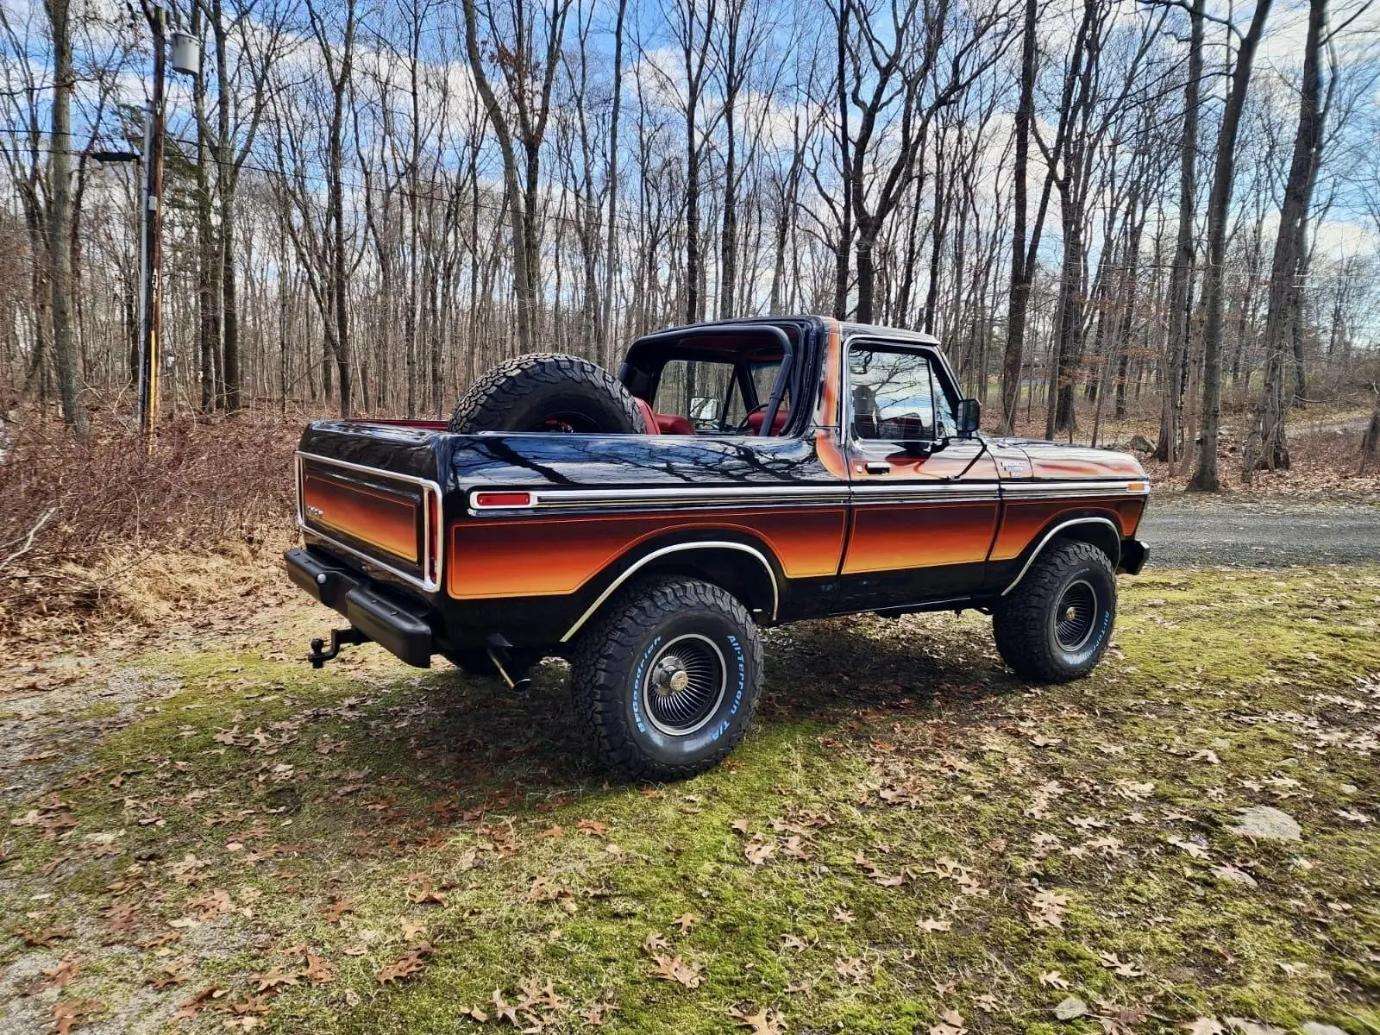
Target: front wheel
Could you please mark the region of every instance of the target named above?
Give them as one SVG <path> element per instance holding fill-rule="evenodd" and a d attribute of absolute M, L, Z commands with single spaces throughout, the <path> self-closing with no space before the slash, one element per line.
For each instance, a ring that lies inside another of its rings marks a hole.
<path fill-rule="evenodd" d="M 588 727 L 596 753 L 603 764 L 625 777 L 666 780 L 688 777 L 713 767 L 740 742 L 755 712 L 760 690 L 763 654 L 757 628 L 741 603 L 718 586 L 688 578 L 653 578 L 630 586 L 611 602 L 599 620 L 583 633 L 572 655 L 572 689 L 577 711 Z"/>
<path fill-rule="evenodd" d="M 1083 677 L 1096 666 L 1109 644 L 1116 616 L 1117 590 L 1112 562 L 1104 552 L 1086 542 L 1067 541 L 1054 544 L 1042 554 L 1014 589 L 998 605 L 993 616 L 995 642 L 1004 661 L 1022 677 L 1041 682 L 1064 682 Z"/>

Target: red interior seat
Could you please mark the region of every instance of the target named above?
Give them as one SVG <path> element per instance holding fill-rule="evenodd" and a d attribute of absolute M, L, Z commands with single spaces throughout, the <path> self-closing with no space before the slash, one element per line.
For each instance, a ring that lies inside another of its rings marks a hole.
<path fill-rule="evenodd" d="M 656 413 L 655 420 L 661 434 L 672 435 L 695 435 L 695 428 L 686 417 L 672 414 Z"/>
<path fill-rule="evenodd" d="M 778 408 L 777 412 L 772 422 L 771 435 L 780 435 L 789 419 L 789 407 L 783 403 Z M 766 411 L 766 407 L 760 407 L 751 413 L 746 418 L 748 426 L 754 434 L 760 434 Z"/>

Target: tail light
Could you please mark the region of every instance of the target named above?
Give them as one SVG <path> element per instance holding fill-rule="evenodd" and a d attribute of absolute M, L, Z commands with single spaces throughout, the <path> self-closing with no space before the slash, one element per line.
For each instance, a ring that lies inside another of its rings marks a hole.
<path fill-rule="evenodd" d="M 426 490 L 425 494 L 427 510 L 427 540 L 425 552 L 426 581 L 439 586 L 439 569 L 442 545 L 442 525 L 440 499 L 438 494 Z"/>
<path fill-rule="evenodd" d="M 532 506 L 533 494 L 529 492 L 517 491 L 481 491 L 473 494 L 472 500 L 474 509 L 524 508 Z"/>

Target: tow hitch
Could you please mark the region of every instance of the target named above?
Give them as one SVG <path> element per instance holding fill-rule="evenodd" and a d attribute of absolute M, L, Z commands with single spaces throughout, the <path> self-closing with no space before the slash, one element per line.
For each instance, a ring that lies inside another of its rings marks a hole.
<path fill-rule="evenodd" d="M 306 657 L 314 669 L 321 669 L 327 661 L 334 659 L 344 645 L 358 645 L 368 642 L 370 638 L 358 629 L 352 626 L 344 629 L 335 629 L 330 632 L 330 646 L 328 650 L 323 650 L 325 642 L 323 638 L 312 638 L 311 643 L 311 653 Z"/>

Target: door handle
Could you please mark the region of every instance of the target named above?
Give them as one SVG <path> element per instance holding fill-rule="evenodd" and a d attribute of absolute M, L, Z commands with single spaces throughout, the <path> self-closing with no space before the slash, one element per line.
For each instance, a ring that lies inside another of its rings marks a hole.
<path fill-rule="evenodd" d="M 885 461 L 867 461 L 865 464 L 865 469 L 868 473 L 875 474 L 883 474 L 891 472 L 891 464 Z"/>

